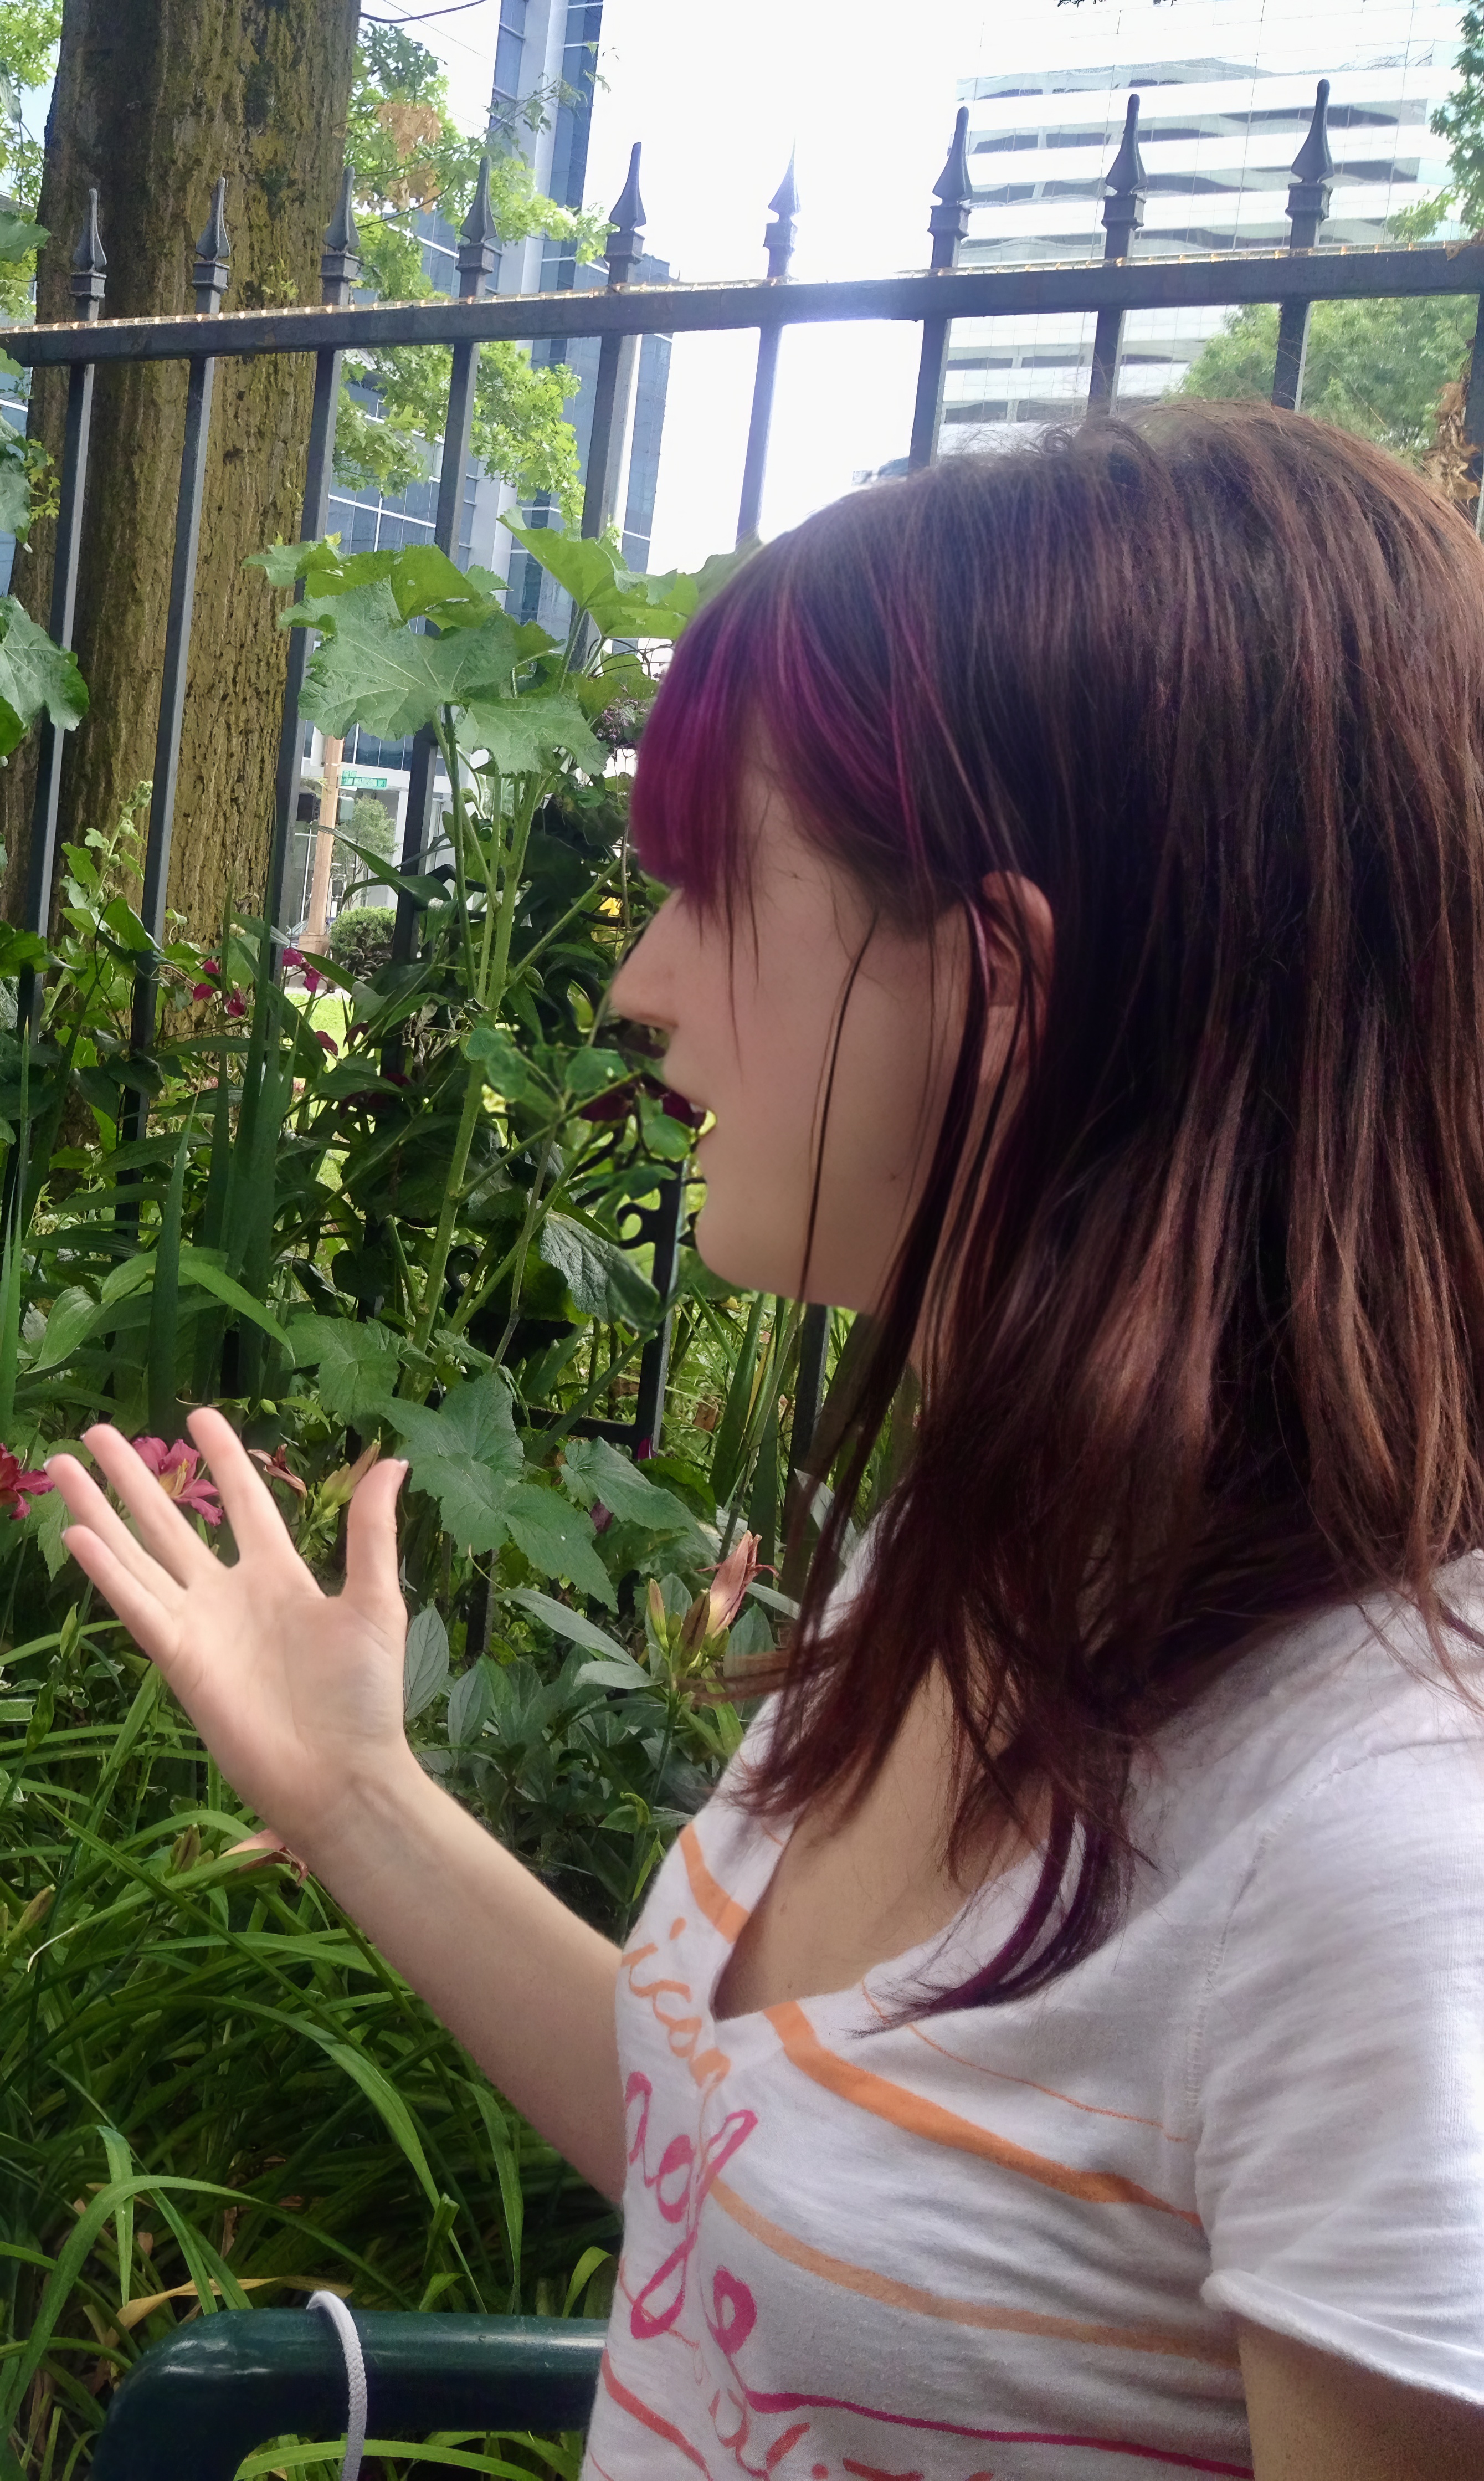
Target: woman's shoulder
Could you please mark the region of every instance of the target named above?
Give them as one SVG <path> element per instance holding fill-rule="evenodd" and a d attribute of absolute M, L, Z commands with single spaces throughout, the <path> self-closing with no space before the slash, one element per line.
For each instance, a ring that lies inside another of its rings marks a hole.
<path fill-rule="evenodd" d="M 1342 1802 L 1345 1779 L 1354 1775 L 1358 1798 L 1380 1767 L 1393 1801 L 1434 1801 L 1441 1783 L 1456 1784 L 1457 1805 L 1439 1824 L 1443 1833 L 1484 1828 L 1484 1554 L 1474 1554 L 1443 1573 L 1438 1581 L 1445 1620 L 1441 1653 L 1416 1607 L 1396 1598 L 1338 1605 L 1265 1637 L 1157 1737 L 1143 1760 L 1140 1807 L 1168 1866 L 1181 1854 L 1237 1838 L 1256 1842 L 1322 1791 Z M 1387 1764 L 1410 1752 L 1432 1752 L 1426 1765 Z"/>

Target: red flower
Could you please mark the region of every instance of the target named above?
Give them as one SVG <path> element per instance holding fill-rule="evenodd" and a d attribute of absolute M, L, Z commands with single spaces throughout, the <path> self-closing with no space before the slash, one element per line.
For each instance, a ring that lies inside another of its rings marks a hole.
<path fill-rule="evenodd" d="M 247 1005 L 244 996 L 240 991 L 233 989 L 226 1000 L 225 1006 L 225 1013 L 229 1018 L 240 1019 L 247 1014 Z"/>
<path fill-rule="evenodd" d="M 296 948 L 286 946 L 282 954 L 282 964 L 286 971 L 300 967 L 303 963 L 302 953 Z"/>
<path fill-rule="evenodd" d="M 312 967 L 305 966 L 302 975 L 303 983 L 307 994 L 313 999 L 322 987 L 327 987 L 327 979 Z"/>
<path fill-rule="evenodd" d="M 316 1031 L 315 1038 L 329 1055 L 334 1056 L 338 1053 L 338 1045 L 327 1033 L 322 1031 Z"/>
<path fill-rule="evenodd" d="M 220 979 L 221 968 L 219 960 L 214 957 L 209 957 L 202 960 L 202 972 L 207 976 Z"/>
<path fill-rule="evenodd" d="M 200 1002 L 216 996 L 216 986 L 212 983 L 203 981 L 193 986 L 191 992 L 192 1002 Z"/>
<path fill-rule="evenodd" d="M 8 1449 L 0 1445 L 0 1507 L 9 1507 L 14 1520 L 19 1521 L 27 1512 L 29 1500 L 52 1491 L 53 1485 L 43 1471 L 23 1469 L 15 1455 Z"/>
<path fill-rule="evenodd" d="M 202 1475 L 200 1456 L 182 1439 L 168 1447 L 162 1439 L 146 1435 L 133 1440 L 134 1449 L 167 1494 L 188 1512 L 200 1515 L 211 1526 L 221 1525 L 222 1511 L 216 1486 Z"/>

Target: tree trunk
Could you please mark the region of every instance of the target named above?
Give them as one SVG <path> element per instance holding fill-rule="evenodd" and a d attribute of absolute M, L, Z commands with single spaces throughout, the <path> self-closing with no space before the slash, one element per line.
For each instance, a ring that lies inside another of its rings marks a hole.
<path fill-rule="evenodd" d="M 108 272 L 105 316 L 175 315 L 193 310 L 192 259 L 218 176 L 225 172 L 232 268 L 226 309 L 318 300 L 321 242 L 339 186 L 354 53 L 358 0 L 64 0 L 60 65 L 48 126 L 39 219 L 51 234 L 39 262 L 38 317 L 43 323 L 73 318 L 68 270 L 90 186 L 96 186 Z M 247 553 L 299 533 L 313 372 L 307 355 L 224 361 L 218 366 L 168 898 L 195 934 L 214 940 L 229 893 L 244 902 L 263 894 L 287 648 L 262 573 L 242 568 Z M 72 838 L 112 822 L 135 784 L 152 773 L 184 414 L 185 364 L 104 366 L 98 370 L 75 640 L 91 713 L 71 739 L 63 785 L 62 833 Z M 3 910 L 13 920 L 21 901 L 35 755 L 0 779 L 9 867 Z M 51 526 L 37 525 L 14 589 L 43 620 L 50 588 Z M 65 373 L 38 373 L 31 427 L 60 456 Z"/>

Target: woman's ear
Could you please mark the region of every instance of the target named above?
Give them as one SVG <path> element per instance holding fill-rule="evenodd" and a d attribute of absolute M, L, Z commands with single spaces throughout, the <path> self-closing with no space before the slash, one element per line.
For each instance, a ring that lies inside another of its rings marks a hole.
<path fill-rule="evenodd" d="M 1035 882 L 1019 874 L 993 871 L 979 883 L 983 906 L 981 917 L 994 987 L 994 1009 L 1016 1007 L 1023 977 L 1028 977 L 1030 1005 L 1039 1032 L 1051 983 L 1054 953 L 1054 924 L 1049 901 Z"/>

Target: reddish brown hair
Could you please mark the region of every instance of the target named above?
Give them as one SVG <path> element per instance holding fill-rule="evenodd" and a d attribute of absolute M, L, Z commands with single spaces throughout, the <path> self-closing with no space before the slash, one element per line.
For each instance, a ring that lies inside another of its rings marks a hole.
<path fill-rule="evenodd" d="M 757 1799 L 774 1815 L 865 1789 L 927 1671 L 942 1666 L 967 1750 L 956 1839 L 1010 1815 L 1052 1821 L 1040 1889 L 1017 1936 L 955 2002 L 1016 1996 L 1064 1969 L 1106 1932 L 1120 1901 L 1131 1764 L 1155 1729 L 1245 1643 L 1316 1606 L 1385 1588 L 1413 1604 L 1447 1664 L 1436 1571 L 1484 1538 L 1484 547 L 1429 487 L 1377 449 L 1308 419 L 1247 406 L 1180 406 L 990 458 L 960 457 L 835 505 L 751 560 L 683 638 L 643 739 L 633 813 L 645 863 L 706 903 L 731 903 L 747 872 L 738 792 L 759 736 L 809 832 L 894 904 L 930 921 L 956 907 L 981 922 L 986 874 L 1017 874 L 1045 892 L 1054 923 L 1054 966 L 1028 1019 L 1025 1085 L 975 1127 L 988 968 L 976 977 L 955 1081 L 920 1209 L 900 1253 L 864 1393 L 866 1432 L 880 1423 L 934 1293 L 945 1348 L 930 1356 L 913 1461 L 887 1505 L 861 1595 L 833 1616 L 812 1579 Z"/>

